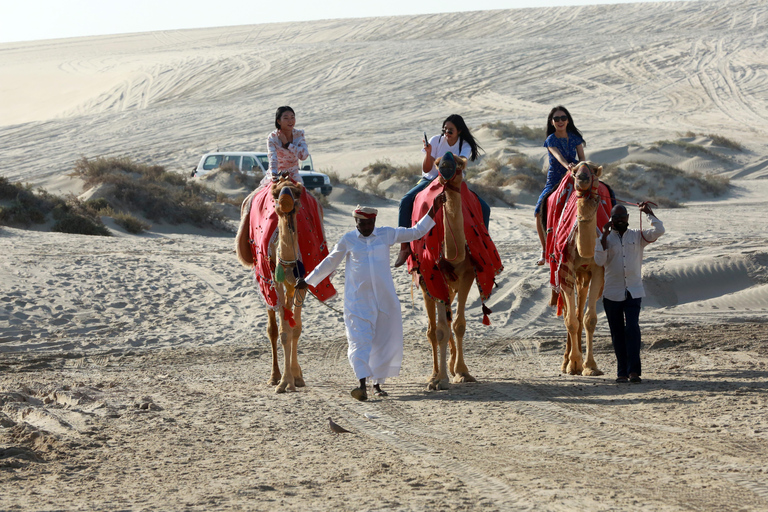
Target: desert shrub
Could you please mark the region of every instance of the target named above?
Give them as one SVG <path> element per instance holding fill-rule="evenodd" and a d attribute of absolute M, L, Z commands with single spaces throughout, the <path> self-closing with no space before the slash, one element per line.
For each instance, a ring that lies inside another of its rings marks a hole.
<path fill-rule="evenodd" d="M 84 180 L 87 187 L 103 183 L 113 185 L 112 198 L 130 209 L 139 211 L 145 217 L 154 221 L 165 221 L 176 224 L 187 222 L 198 226 L 209 225 L 222 225 L 224 214 L 207 202 L 216 199 L 215 191 L 197 182 L 189 182 L 184 175 L 167 171 L 161 166 L 152 166 L 135 163 L 126 158 L 98 158 L 91 161 L 84 157 L 76 162 L 74 174 Z"/>
<path fill-rule="evenodd" d="M 85 207 L 97 213 L 113 209 L 107 199 L 103 198 L 98 198 L 96 199 L 90 199 L 84 202 Z"/>
<path fill-rule="evenodd" d="M 342 182 L 342 181 L 339 175 L 336 171 L 328 170 L 323 170 L 319 171 L 324 173 L 329 176 L 330 182 L 331 184 L 335 186 Z"/>
<path fill-rule="evenodd" d="M 128 213 L 119 212 L 112 215 L 112 217 L 117 224 L 122 227 L 128 232 L 134 234 L 138 234 L 143 232 L 151 227 L 149 224 Z"/>
<path fill-rule="evenodd" d="M 524 125 L 518 127 L 511 121 L 506 123 L 499 121 L 491 123 L 486 123 L 480 126 L 486 127 L 494 131 L 494 135 L 500 139 L 509 139 L 544 140 L 546 137 L 546 130 L 543 128 L 532 128 Z"/>
<path fill-rule="evenodd" d="M 712 140 L 714 144 L 723 147 L 737 151 L 742 152 L 744 151 L 744 147 L 739 143 L 720 135 L 714 134 L 708 134 L 707 136 Z"/>
<path fill-rule="evenodd" d="M 54 231 L 72 234 L 107 236 L 112 235 L 109 231 L 103 224 L 99 216 L 91 210 L 81 201 L 76 197 L 71 195 L 54 206 L 52 213 L 53 217 L 56 221 L 51 228 Z"/>
<path fill-rule="evenodd" d="M 658 162 L 639 161 L 625 164 L 611 164 L 605 167 L 601 179 L 612 187 L 617 197 L 629 200 L 650 200 L 663 207 L 674 208 L 680 206 L 679 199 L 690 198 L 691 190 L 695 188 L 708 195 L 716 197 L 725 193 L 730 185 L 730 181 L 727 177 L 712 175 L 703 175 L 698 172 L 687 173 L 681 169 Z M 663 194 L 660 190 L 666 187 L 668 191 Z"/>
<path fill-rule="evenodd" d="M 486 158 L 483 162 L 486 168 L 497 172 L 501 171 L 502 167 L 502 163 L 496 158 Z"/>
<path fill-rule="evenodd" d="M 421 164 L 410 164 L 402 166 L 393 165 L 387 158 L 383 160 L 378 160 L 364 167 L 360 174 L 367 175 L 361 189 L 368 193 L 381 197 L 385 197 L 384 193 L 379 186 L 382 182 L 391 178 L 396 178 L 402 181 L 411 182 L 416 177 L 421 175 Z"/>
<path fill-rule="evenodd" d="M 23 185 L 19 183 L 11 183 L 3 177 L 0 181 L 0 199 L 11 201 L 0 213 L 0 223 L 7 225 L 26 227 L 32 224 L 40 224 L 45 222 L 47 216 L 59 202 L 63 202 L 63 200 L 41 189 L 33 191 L 30 185 Z"/>

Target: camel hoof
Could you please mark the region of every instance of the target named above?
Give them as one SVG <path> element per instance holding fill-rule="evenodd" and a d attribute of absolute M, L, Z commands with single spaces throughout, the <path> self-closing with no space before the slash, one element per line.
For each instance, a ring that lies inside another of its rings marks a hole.
<path fill-rule="evenodd" d="M 567 373 L 571 375 L 581 375 L 582 371 L 578 366 L 569 364 L 567 368 Z"/>
<path fill-rule="evenodd" d="M 272 376 L 268 382 L 268 385 L 273 386 L 277 386 L 279 383 L 281 379 L 281 375 L 276 375 L 278 376 Z"/>
<path fill-rule="evenodd" d="M 568 365 L 565 363 L 564 362 L 561 366 L 561 373 L 568 373 Z"/>
<path fill-rule="evenodd" d="M 459 373 L 453 378 L 452 382 L 455 383 L 464 383 L 477 382 L 477 380 L 468 373 Z"/>
<path fill-rule="evenodd" d="M 450 385 L 447 378 L 442 380 L 436 379 L 431 380 L 428 385 L 428 390 L 446 390 L 450 389 Z"/>
<path fill-rule="evenodd" d="M 582 375 L 585 376 L 599 376 L 604 374 L 605 373 L 596 368 L 586 368 L 582 370 Z"/>
<path fill-rule="evenodd" d="M 286 391 L 286 383 L 280 383 L 275 389 L 275 393 L 279 394 L 287 392 Z"/>
<path fill-rule="evenodd" d="M 295 387 L 305 387 L 305 382 L 303 378 L 301 377 L 295 377 L 294 379 L 295 383 Z"/>

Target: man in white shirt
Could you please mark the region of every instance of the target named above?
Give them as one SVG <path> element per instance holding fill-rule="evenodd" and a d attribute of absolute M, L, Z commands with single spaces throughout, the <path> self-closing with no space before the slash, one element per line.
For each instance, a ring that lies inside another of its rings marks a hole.
<path fill-rule="evenodd" d="M 429 211 L 414 227 L 408 228 L 375 227 L 377 209 L 358 206 L 354 213 L 357 229 L 344 235 L 325 259 L 303 280 L 298 281 L 296 287 L 302 289 L 309 285 L 316 286 L 346 259 L 345 275 L 344 318 L 348 344 L 348 357 L 360 385 L 350 393 L 357 400 L 367 400 L 366 379 L 372 378 L 376 395 L 387 396 L 381 387 L 387 377 L 398 376 L 403 356 L 403 338 L 402 315 L 390 268 L 390 247 L 395 244 L 413 241 L 425 236 L 435 224 L 433 217 L 445 202 L 445 193 L 436 196 Z"/>
<path fill-rule="evenodd" d="M 665 232 L 662 222 L 656 218 L 647 202 L 643 202 L 639 204 L 641 212 L 646 214 L 650 227 L 642 230 L 628 229 L 629 214 L 623 205 L 615 205 L 611 212 L 611 218 L 603 228 L 602 235 L 597 241 L 595 251 L 595 263 L 605 267 L 605 281 L 603 293 L 604 310 L 608 321 L 613 345 L 618 365 L 616 382 L 642 382 L 640 357 L 641 335 L 639 325 L 639 316 L 642 298 L 645 294 L 642 282 L 642 260 L 644 247 L 658 239 Z"/>

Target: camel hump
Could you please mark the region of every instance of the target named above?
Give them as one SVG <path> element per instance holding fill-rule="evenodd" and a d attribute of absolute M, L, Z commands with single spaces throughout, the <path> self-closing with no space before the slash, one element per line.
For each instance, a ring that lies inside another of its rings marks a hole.
<path fill-rule="evenodd" d="M 249 268 L 253 267 L 254 262 L 249 239 L 251 204 L 254 195 L 252 192 L 243 202 L 241 209 L 241 217 L 239 226 L 235 241 L 235 248 L 237 257 L 241 264 Z"/>

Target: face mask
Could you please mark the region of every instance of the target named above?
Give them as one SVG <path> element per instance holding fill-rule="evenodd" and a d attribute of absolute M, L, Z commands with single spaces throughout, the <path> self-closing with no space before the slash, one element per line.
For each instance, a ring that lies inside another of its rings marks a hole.
<path fill-rule="evenodd" d="M 615 229 L 621 233 L 623 233 L 628 227 L 628 222 L 613 222 L 613 225 L 614 229 Z"/>

